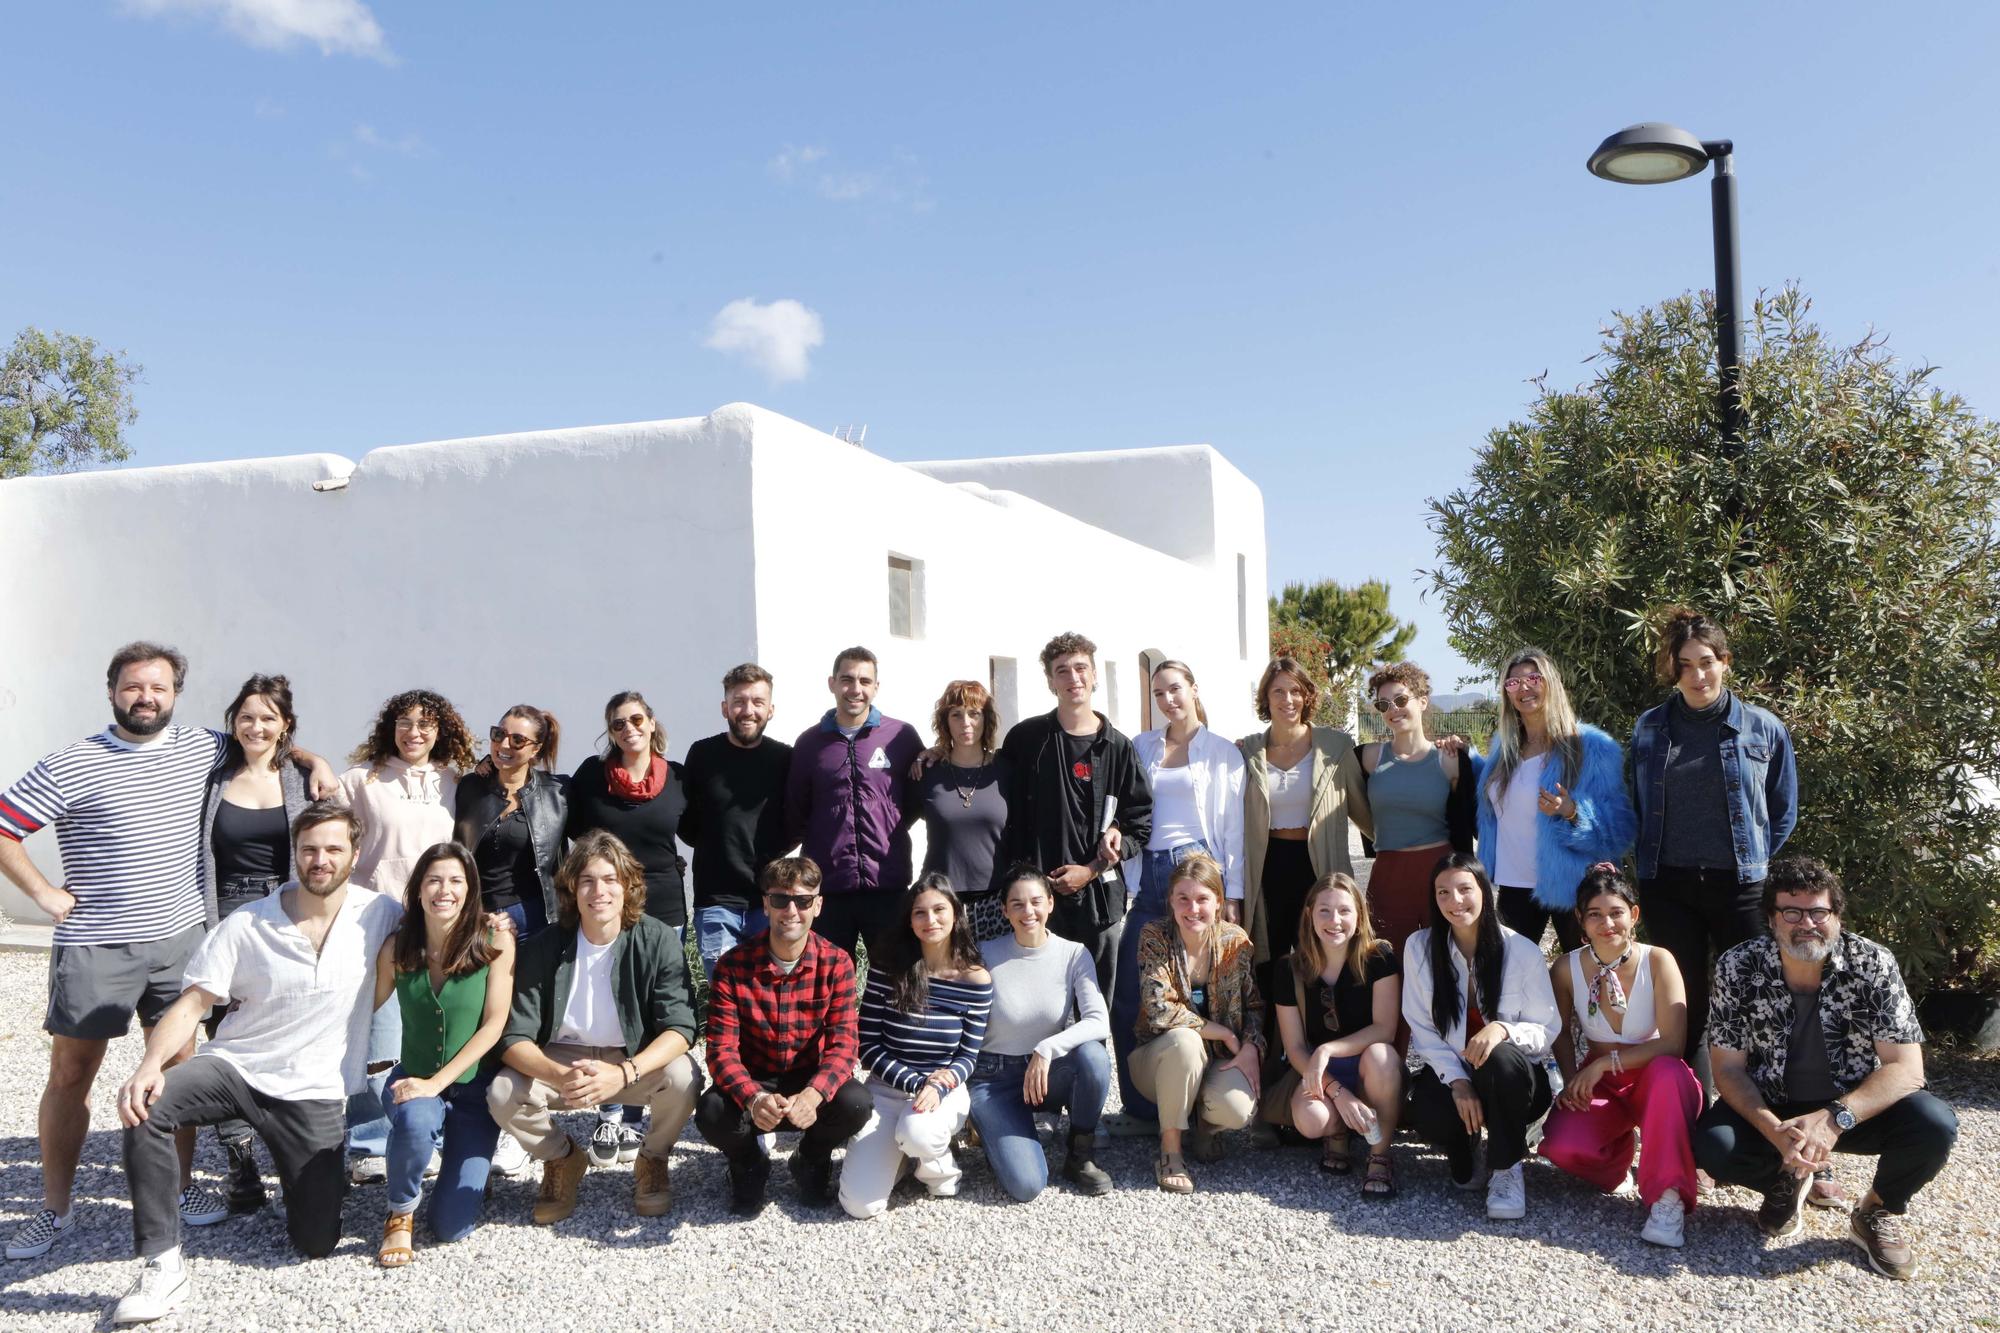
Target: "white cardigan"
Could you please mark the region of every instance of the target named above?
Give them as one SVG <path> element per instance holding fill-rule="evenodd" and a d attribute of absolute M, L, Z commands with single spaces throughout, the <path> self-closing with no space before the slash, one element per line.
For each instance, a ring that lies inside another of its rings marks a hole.
<path fill-rule="evenodd" d="M 1227 899 L 1240 901 L 1244 896 L 1244 826 L 1243 803 L 1245 760 L 1236 745 L 1200 725 L 1189 742 L 1188 765 L 1194 782 L 1196 807 L 1203 839 L 1222 865 Z M 1165 753 L 1164 729 L 1151 730 L 1133 738 L 1133 748 L 1151 789 L 1155 784 Z"/>
<path fill-rule="evenodd" d="M 1432 977 L 1428 945 L 1431 927 L 1412 933 L 1403 952 L 1403 1016 L 1411 1031 L 1410 1050 L 1446 1084 L 1470 1076 L 1459 1054 L 1467 1044 L 1466 1009 L 1471 990 L 1467 961 L 1453 945 L 1450 954 L 1458 980 L 1460 1006 L 1449 1030 L 1439 1033 L 1432 1018 Z M 1534 1059 L 1546 1055 L 1562 1025 L 1546 962 L 1539 948 L 1523 935 L 1503 927 L 1503 961 L 1502 992 L 1498 1004 L 1483 1010 L 1487 1019 L 1504 1024 L 1508 1040 Z"/>

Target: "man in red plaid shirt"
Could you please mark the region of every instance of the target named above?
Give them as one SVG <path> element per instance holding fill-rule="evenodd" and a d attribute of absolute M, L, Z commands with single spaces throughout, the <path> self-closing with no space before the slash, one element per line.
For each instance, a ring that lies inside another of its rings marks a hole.
<path fill-rule="evenodd" d="M 852 1078 L 858 1054 L 857 991 L 851 955 L 812 931 L 822 905 L 820 868 L 808 857 L 786 857 L 769 863 L 759 878 L 770 929 L 739 944 L 720 959 L 710 980 L 706 1038 L 712 1084 L 699 1100 L 695 1118 L 703 1136 L 726 1156 L 731 1184 L 731 1213 L 754 1217 L 765 1205 L 770 1162 L 757 1136 L 787 1127 L 804 1131 L 790 1166 L 808 1203 L 823 1207 L 834 1199 L 831 1151 L 860 1130 L 872 1112 L 871 1096 Z"/>

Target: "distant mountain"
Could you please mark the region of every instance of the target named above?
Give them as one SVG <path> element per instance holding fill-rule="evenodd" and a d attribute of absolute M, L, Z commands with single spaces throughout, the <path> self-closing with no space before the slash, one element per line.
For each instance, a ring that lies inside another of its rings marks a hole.
<path fill-rule="evenodd" d="M 1434 695 L 1431 701 L 1431 710 L 1438 712 L 1452 712 L 1468 710 L 1479 704 L 1492 704 L 1492 698 L 1480 692 L 1458 694 Z"/>

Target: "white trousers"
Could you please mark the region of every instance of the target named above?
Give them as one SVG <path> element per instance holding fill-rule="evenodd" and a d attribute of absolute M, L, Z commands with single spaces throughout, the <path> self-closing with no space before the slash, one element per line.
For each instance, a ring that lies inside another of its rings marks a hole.
<path fill-rule="evenodd" d="M 839 1196 L 844 1211 L 856 1218 L 870 1218 L 883 1213 L 907 1159 L 914 1160 L 916 1177 L 934 1194 L 954 1193 L 961 1173 L 951 1149 L 952 1139 L 967 1123 L 970 1102 L 968 1088 L 963 1084 L 943 1095 L 936 1109 L 922 1113 L 913 1112 L 911 1096 L 881 1083 L 869 1083 L 875 1109 L 868 1122 L 849 1143 L 841 1173 Z"/>

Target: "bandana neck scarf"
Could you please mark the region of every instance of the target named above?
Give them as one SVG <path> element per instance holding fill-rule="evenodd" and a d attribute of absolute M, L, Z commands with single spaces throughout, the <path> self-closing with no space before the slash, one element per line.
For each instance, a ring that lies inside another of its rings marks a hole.
<path fill-rule="evenodd" d="M 663 787 L 668 773 L 668 763 L 656 753 L 652 756 L 647 776 L 641 781 L 635 781 L 619 762 L 607 763 L 606 770 L 609 794 L 631 801 L 648 801 L 657 796 Z"/>
<path fill-rule="evenodd" d="M 1599 962 L 1594 950 L 1585 947 L 1590 952 L 1593 971 L 1588 988 L 1589 995 L 1587 1011 L 1589 1017 L 1597 1017 L 1602 1010 L 1623 1016 L 1627 1009 L 1628 1001 L 1627 996 L 1618 976 L 1618 971 L 1631 956 L 1630 946 L 1610 965 Z"/>

